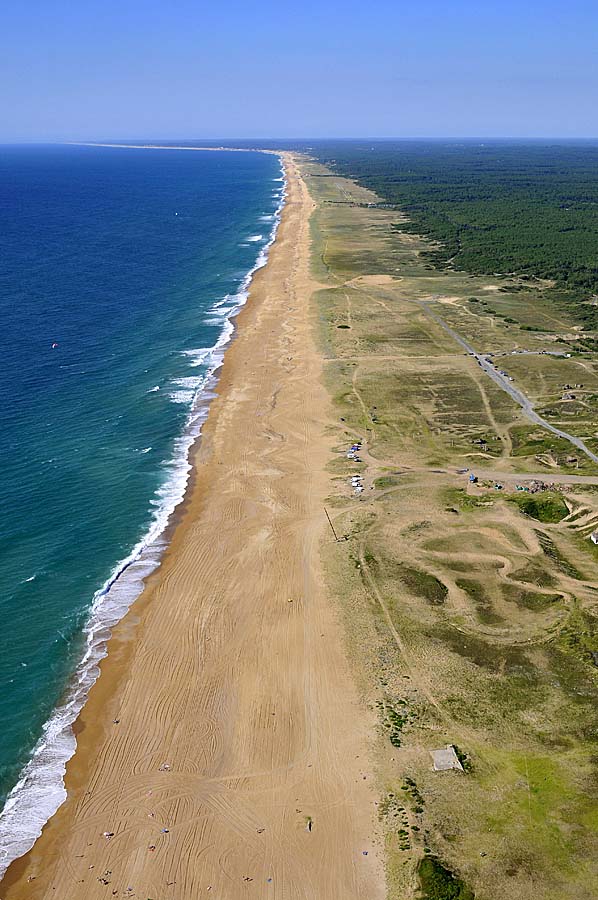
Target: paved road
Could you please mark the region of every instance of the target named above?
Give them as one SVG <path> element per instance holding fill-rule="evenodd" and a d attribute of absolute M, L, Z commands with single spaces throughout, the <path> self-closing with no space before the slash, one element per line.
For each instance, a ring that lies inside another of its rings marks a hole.
<path fill-rule="evenodd" d="M 555 427 L 537 413 L 528 397 L 515 387 L 506 377 L 501 375 L 488 360 L 485 356 L 479 353 L 462 337 L 449 326 L 438 314 L 431 310 L 428 304 L 422 301 L 413 301 L 432 319 L 441 327 L 476 360 L 484 372 L 521 407 L 524 413 L 529 420 L 566 440 L 585 454 L 593 461 L 598 463 L 598 456 L 591 451 L 581 439 Z"/>

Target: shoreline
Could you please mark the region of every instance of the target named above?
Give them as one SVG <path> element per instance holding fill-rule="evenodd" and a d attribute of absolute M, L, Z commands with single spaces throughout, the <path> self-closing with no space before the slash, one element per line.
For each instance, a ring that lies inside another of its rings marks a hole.
<path fill-rule="evenodd" d="M 159 144 L 129 144 L 73 141 L 68 141 L 64 145 L 73 146 L 77 146 L 98 147 L 120 149 L 140 149 L 163 150 L 183 150 L 190 151 L 215 152 L 219 151 L 240 153 L 253 152 L 282 156 L 291 151 L 275 150 L 257 147 L 240 148 L 236 147 L 220 146 L 215 147 Z"/>
<path fill-rule="evenodd" d="M 292 897 L 302 897 L 308 881 L 315 896 L 382 897 L 382 881 L 370 835 L 374 800 L 370 775 L 362 773 L 368 730 L 356 719 L 358 704 L 335 617 L 318 581 L 318 546 L 324 524 L 320 504 L 325 495 L 324 392 L 319 380 L 322 359 L 311 346 L 313 322 L 309 304 L 309 218 L 313 204 L 291 154 L 280 153 L 290 171 L 287 201 L 267 265 L 255 273 L 248 302 L 237 315 L 238 336 L 228 347 L 199 445 L 192 448 L 193 472 L 172 540 L 140 596 L 114 630 L 101 672 L 77 721 L 78 749 L 66 768 L 67 797 L 30 852 L 11 865 L 1 886 L 3 899 L 105 896 L 105 885 L 89 872 L 89 860 L 122 894 L 132 884 L 136 895 L 190 897 L 214 884 L 232 898 L 245 893 L 243 869 L 270 861 L 271 879 Z M 318 830 L 316 861 L 311 831 L 312 811 Z M 223 876 L 221 845 L 232 847 Z M 197 852 L 197 865 L 188 860 L 190 846 Z"/>
<path fill-rule="evenodd" d="M 77 721 L 101 670 L 112 633 L 140 597 L 150 576 L 159 568 L 192 493 L 195 473 L 194 458 L 197 454 L 211 403 L 215 397 L 226 351 L 235 338 L 237 331 L 236 320 L 247 301 L 254 275 L 267 264 L 269 252 L 275 241 L 286 199 L 286 175 L 283 155 L 279 156 L 282 187 L 280 201 L 273 215 L 269 238 L 229 301 L 234 301 L 231 311 L 222 318 L 222 331 L 214 346 L 201 350 L 201 362 L 208 361 L 207 369 L 198 387 L 183 430 L 176 438 L 172 478 L 159 488 L 173 494 L 157 511 L 145 534 L 140 538 L 127 556 L 117 562 L 104 584 L 94 592 L 87 621 L 82 633 L 84 651 L 42 733 L 0 813 L 0 834 L 12 837 L 24 816 L 38 812 L 30 826 L 14 843 L 19 845 L 0 857 L 0 884 L 8 868 L 30 850 L 43 828 L 65 801 L 64 775 L 66 765 L 76 751 Z"/>

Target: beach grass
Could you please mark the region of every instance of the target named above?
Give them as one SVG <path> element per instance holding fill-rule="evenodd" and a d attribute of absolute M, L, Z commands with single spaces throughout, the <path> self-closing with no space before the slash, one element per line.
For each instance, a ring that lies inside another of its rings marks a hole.
<path fill-rule="evenodd" d="M 575 320 L 570 309 L 560 309 L 546 283 L 433 270 L 423 254 L 426 241 L 402 228 L 398 211 L 374 207 L 377 197 L 347 179 L 322 177 L 327 171 L 314 161 L 303 164 L 317 208 L 312 228 L 314 259 L 326 260 L 314 302 L 324 360 L 324 381 L 332 400 L 330 469 L 337 474 L 331 491 L 336 529 L 347 540 L 323 548 L 329 586 L 337 601 L 356 675 L 365 697 L 379 711 L 378 756 L 381 825 L 384 830 L 389 898 L 466 897 L 574 900 L 592 894 L 598 841 L 593 768 L 598 682 L 596 678 L 597 560 L 587 534 L 598 517 L 596 486 L 575 483 L 577 474 L 596 476 L 597 467 L 565 441 L 526 420 L 520 409 L 425 311 L 424 302 L 481 351 L 504 354 L 499 363 L 558 426 L 589 441 L 598 424 L 590 399 L 595 389 L 593 367 L 582 377 L 584 359 L 548 356 L 543 350 L 570 351 Z M 429 750 L 454 743 L 467 761 L 466 774 L 433 772 Z M 348 480 L 357 467 L 342 457 L 344 448 L 357 437 L 363 442 L 359 466 L 366 490 L 355 498 Z M 575 410 L 562 400 L 563 384 L 584 382 L 588 401 Z M 515 492 L 517 480 L 527 487 L 539 479 L 564 478 L 549 490 Z M 478 484 L 469 485 L 469 472 L 479 473 Z M 509 477 L 501 491 L 493 485 Z"/>

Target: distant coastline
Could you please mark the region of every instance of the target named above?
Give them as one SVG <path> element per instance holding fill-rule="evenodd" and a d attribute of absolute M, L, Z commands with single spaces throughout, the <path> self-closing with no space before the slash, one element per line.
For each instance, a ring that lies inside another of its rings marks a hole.
<path fill-rule="evenodd" d="M 159 150 L 198 151 L 209 152 L 220 151 L 246 153 L 257 152 L 275 155 L 282 156 L 283 151 L 259 147 L 253 147 L 243 148 L 227 146 L 224 145 L 215 147 L 178 145 L 154 144 L 129 144 L 94 142 L 80 142 L 70 141 L 65 143 L 66 145 L 110 148 L 119 149 L 138 149 Z"/>

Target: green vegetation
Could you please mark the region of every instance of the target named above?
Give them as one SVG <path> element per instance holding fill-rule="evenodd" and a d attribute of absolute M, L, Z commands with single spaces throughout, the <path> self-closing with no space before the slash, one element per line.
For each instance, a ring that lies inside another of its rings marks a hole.
<path fill-rule="evenodd" d="M 399 479 L 390 475 L 388 476 L 382 476 L 375 479 L 374 484 L 376 488 L 380 490 L 388 488 L 393 487 L 399 484 Z"/>
<path fill-rule="evenodd" d="M 481 497 L 468 494 L 464 489 L 451 487 L 446 489 L 444 493 L 445 502 L 464 510 L 472 510 L 477 508 L 490 506 L 494 501 L 494 497 Z"/>
<path fill-rule="evenodd" d="M 348 643 L 365 695 L 378 716 L 378 773 L 389 898 L 469 898 L 536 897 L 571 900 L 591 895 L 594 884 L 592 865 L 598 854 L 596 754 L 598 680 L 597 549 L 587 538 L 598 519 L 598 487 L 583 483 L 539 493 L 515 492 L 514 483 L 596 471 L 567 441 L 524 419 L 513 403 L 429 314 L 495 357 L 542 413 L 563 430 L 595 443 L 598 384 L 591 334 L 580 332 L 575 305 L 598 316 L 598 307 L 581 304 L 573 286 L 553 288 L 529 275 L 490 278 L 429 266 L 424 255 L 439 248 L 398 226 L 397 207 L 379 202 L 367 189 L 307 162 L 307 183 L 316 201 L 315 254 L 325 267 L 318 277 L 329 286 L 317 292 L 318 327 L 325 352 L 325 380 L 336 405 L 328 429 L 337 452 L 329 468 L 339 493 L 334 522 L 347 541 L 323 545 L 325 570 L 345 625 Z M 361 503 L 348 499 L 347 466 L 341 451 L 358 434 L 367 449 L 359 466 L 375 489 Z M 427 750 L 453 744 L 467 775 L 434 772 Z M 537 252 L 547 255 L 551 246 L 541 228 Z M 501 239 L 504 222 L 485 233 L 489 240 Z M 562 402 L 567 383 L 576 391 L 576 401 Z M 453 176 L 449 166 L 437 189 L 441 194 Z M 348 141 L 338 149 L 338 162 L 352 149 Z M 578 345 L 587 338 L 587 356 L 581 362 Z M 512 202 L 506 166 L 504 200 Z M 505 490 L 491 488 L 504 471 Z M 510 226 L 514 235 L 520 224 L 515 210 Z M 477 487 L 467 484 L 471 470 L 479 477 Z M 454 204 L 471 202 L 467 193 Z M 352 326 L 339 334 L 338 323 Z"/>
<path fill-rule="evenodd" d="M 448 594 L 448 589 L 440 580 L 430 573 L 401 564 L 398 568 L 399 576 L 410 592 L 418 596 L 425 598 L 430 604 L 437 605 L 442 605 L 445 601 Z"/>
<path fill-rule="evenodd" d="M 569 577 L 580 580 L 584 577 L 579 571 L 562 553 L 548 535 L 539 531 L 535 531 L 536 536 L 545 555 L 551 559 L 559 570 Z"/>
<path fill-rule="evenodd" d="M 561 495 L 557 493 L 546 493 L 539 495 L 531 495 L 527 493 L 522 493 L 507 497 L 510 502 L 515 503 L 523 513 L 543 523 L 557 523 L 569 514 L 569 510 Z"/>
<path fill-rule="evenodd" d="M 534 611 L 541 611 L 550 607 L 555 603 L 563 599 L 563 595 L 558 593 L 547 594 L 522 590 L 521 588 L 514 584 L 505 583 L 502 588 L 506 600 L 515 603 L 519 606 Z"/>
<path fill-rule="evenodd" d="M 541 587 L 554 587 L 556 583 L 554 576 L 543 567 L 531 562 L 521 568 L 513 571 L 511 577 L 517 580 Z"/>
<path fill-rule="evenodd" d="M 473 770 L 473 764 L 468 754 L 455 744 L 452 744 L 456 755 L 460 762 L 465 773 L 471 773 Z"/>
<path fill-rule="evenodd" d="M 426 855 L 420 862 L 418 866 L 418 874 L 422 900 L 474 900 L 475 894 L 465 885 L 463 881 L 441 863 L 439 859 L 432 855 Z"/>
<path fill-rule="evenodd" d="M 406 776 L 404 780 L 404 784 L 401 789 L 407 793 L 415 803 L 414 811 L 417 813 L 423 812 L 423 798 L 415 780 L 409 776 Z"/>
<path fill-rule="evenodd" d="M 374 574 L 392 585 L 398 579 L 413 596 L 424 598 L 430 605 L 443 605 L 448 595 L 448 588 L 435 576 L 428 572 L 407 565 L 386 555 L 366 550 L 364 554 L 364 560 Z M 431 523 L 423 522 L 416 525 L 412 531 L 417 531 L 427 527 Z"/>
<path fill-rule="evenodd" d="M 446 645 L 452 651 L 479 668 L 502 676 L 502 685 L 507 691 L 509 687 L 505 676 L 512 675 L 516 677 L 523 676 L 531 686 L 538 681 L 538 673 L 531 661 L 523 650 L 515 646 L 494 644 L 480 636 L 465 634 L 457 629 L 442 625 L 437 625 L 431 631 L 431 635 Z"/>
<path fill-rule="evenodd" d="M 376 702 L 381 713 L 383 726 L 388 730 L 390 743 L 397 748 L 401 746 L 403 729 L 409 720 L 409 713 L 406 705 L 404 701 L 393 702 L 390 698 Z"/>
<path fill-rule="evenodd" d="M 475 579 L 467 578 L 458 578 L 455 583 L 462 590 L 474 601 L 480 622 L 484 624 L 497 624 L 503 621 L 502 617 L 497 615 L 493 610 L 492 603 L 486 592 L 484 585 Z"/>
<path fill-rule="evenodd" d="M 561 630 L 560 641 L 563 646 L 591 665 L 598 667 L 598 618 L 576 607 L 572 612 L 566 624 Z"/>
<path fill-rule="evenodd" d="M 545 454 L 564 461 L 571 451 L 571 446 L 566 440 L 541 429 L 537 428 L 530 431 L 530 426 L 526 425 L 516 426 L 511 429 L 514 456 L 536 456 Z"/>
<path fill-rule="evenodd" d="M 312 150 L 321 162 L 375 192 L 382 200 L 407 212 L 410 222 L 396 224 L 397 230 L 422 234 L 441 244 L 426 255 L 437 266 L 451 266 L 474 274 L 521 273 L 533 281 L 534 277 L 553 280 L 562 289 L 555 298 L 564 303 L 575 303 L 580 320 L 592 329 L 598 325 L 598 307 L 577 305 L 578 300 L 598 291 L 598 145 L 590 143 L 459 142 L 352 142 L 319 145 Z"/>

